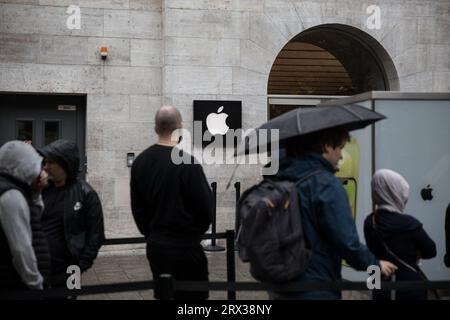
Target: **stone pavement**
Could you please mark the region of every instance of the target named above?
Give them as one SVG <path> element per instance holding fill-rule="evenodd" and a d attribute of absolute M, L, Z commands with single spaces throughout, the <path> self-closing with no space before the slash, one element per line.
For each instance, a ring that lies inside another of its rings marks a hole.
<path fill-rule="evenodd" d="M 97 258 L 93 267 L 83 275 L 82 281 L 82 285 L 106 284 L 111 283 L 140 281 L 151 280 L 152 276 L 145 254 L 143 252 L 139 254 L 127 255 L 122 254 L 118 255 L 101 255 Z M 226 251 L 221 252 L 206 252 L 209 263 L 210 281 L 226 281 Z M 153 291 L 142 291 L 94 295 L 78 297 L 81 300 L 153 300 Z M 248 269 L 248 264 L 242 263 L 236 253 L 236 281 L 255 281 L 251 276 Z M 268 296 L 266 292 L 238 291 L 236 295 L 238 300 L 267 300 Z M 227 300 L 227 293 L 224 291 L 210 291 L 210 300 Z M 357 292 L 343 292 L 344 299 L 367 299 L 367 296 Z"/>

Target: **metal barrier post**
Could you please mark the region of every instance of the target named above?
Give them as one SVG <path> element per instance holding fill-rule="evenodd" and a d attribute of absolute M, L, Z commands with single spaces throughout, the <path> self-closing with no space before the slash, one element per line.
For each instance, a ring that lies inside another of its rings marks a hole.
<path fill-rule="evenodd" d="M 170 300 L 173 298 L 174 290 L 174 284 L 172 276 L 169 274 L 161 274 L 159 278 L 156 282 L 155 292 L 161 301 L 162 300 Z"/>
<path fill-rule="evenodd" d="M 211 233 L 213 237 L 211 241 L 211 245 L 205 246 L 204 249 L 206 251 L 211 251 L 215 252 L 220 251 L 224 251 L 225 249 L 224 247 L 216 245 L 216 237 L 215 239 L 216 233 L 216 208 L 217 200 L 216 202 L 217 196 L 217 182 L 214 182 L 210 184 L 213 192 L 213 213 L 211 219 L 212 228 Z"/>
<path fill-rule="evenodd" d="M 232 230 L 227 230 L 226 233 L 227 263 L 227 281 L 229 284 L 232 283 L 234 284 L 236 281 L 236 277 L 235 254 L 234 242 L 235 238 L 235 232 Z M 233 288 L 233 290 L 228 290 L 228 300 L 236 300 L 236 292 Z"/>
<path fill-rule="evenodd" d="M 396 290 L 394 289 L 392 289 L 390 293 L 390 300 L 396 300 Z M 396 281 L 396 277 L 395 273 L 394 273 L 391 278 L 391 281 L 395 283 Z"/>
<path fill-rule="evenodd" d="M 240 216 L 238 210 L 238 204 L 240 197 L 240 186 L 241 188 L 240 182 L 236 182 L 234 185 L 235 189 L 235 231 L 237 234 L 240 224 Z M 235 248 L 238 249 L 240 248 Z"/>

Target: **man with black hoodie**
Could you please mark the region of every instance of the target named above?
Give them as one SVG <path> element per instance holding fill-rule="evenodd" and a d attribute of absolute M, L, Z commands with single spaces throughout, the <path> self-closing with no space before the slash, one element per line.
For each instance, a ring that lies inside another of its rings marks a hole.
<path fill-rule="evenodd" d="M 67 278 L 67 266 L 78 265 L 82 272 L 91 267 L 104 240 L 104 228 L 102 206 L 96 191 L 86 182 L 78 178 L 79 158 L 78 146 L 73 142 L 61 139 L 53 142 L 38 151 L 45 157 L 44 169 L 48 173 L 49 187 L 43 190 L 43 197 L 45 208 L 42 219 L 42 223 L 49 245 L 52 263 L 52 287 L 65 287 Z"/>
<path fill-rule="evenodd" d="M 173 139 L 172 134 L 176 130 L 181 128 L 182 119 L 178 110 L 171 106 L 162 106 L 155 116 L 155 130 L 158 136 L 158 143 L 149 147 L 137 157 L 132 167 L 130 184 L 132 213 L 139 231 L 147 238 L 147 255 L 154 279 L 158 278 L 160 274 L 171 274 L 176 280 L 197 281 L 208 281 L 208 269 L 207 260 L 200 243 L 201 237 L 209 228 L 213 205 L 212 194 L 202 168 L 191 155 L 189 163 L 174 164 L 171 157 L 173 151 L 178 152 L 176 148 L 177 139 Z M 175 299 L 207 299 L 208 291 L 203 292 L 175 292 Z M 159 298 L 157 292 L 154 297 Z"/>

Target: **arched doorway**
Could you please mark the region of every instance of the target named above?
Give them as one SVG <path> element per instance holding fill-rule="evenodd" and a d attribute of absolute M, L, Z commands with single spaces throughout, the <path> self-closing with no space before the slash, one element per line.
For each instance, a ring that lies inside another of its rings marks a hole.
<path fill-rule="evenodd" d="M 267 90 L 269 97 L 269 119 L 301 105 L 315 105 L 323 101 L 356 94 L 374 90 L 398 90 L 398 76 L 391 58 L 379 42 L 368 34 L 354 27 L 337 24 L 328 24 L 318 26 L 305 30 L 288 42 L 279 53 L 274 62 L 269 77 Z"/>

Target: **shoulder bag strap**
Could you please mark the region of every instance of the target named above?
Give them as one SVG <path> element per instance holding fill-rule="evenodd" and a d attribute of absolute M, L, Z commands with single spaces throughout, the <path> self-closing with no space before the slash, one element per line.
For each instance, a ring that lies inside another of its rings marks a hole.
<path fill-rule="evenodd" d="M 405 267 L 412 271 L 416 273 L 424 280 L 428 280 L 424 274 L 409 264 L 399 257 L 391 250 L 387 244 L 382 238 L 377 227 L 375 217 L 375 213 L 373 213 L 372 220 L 372 224 L 376 234 L 379 239 L 383 245 L 386 251 Z"/>

